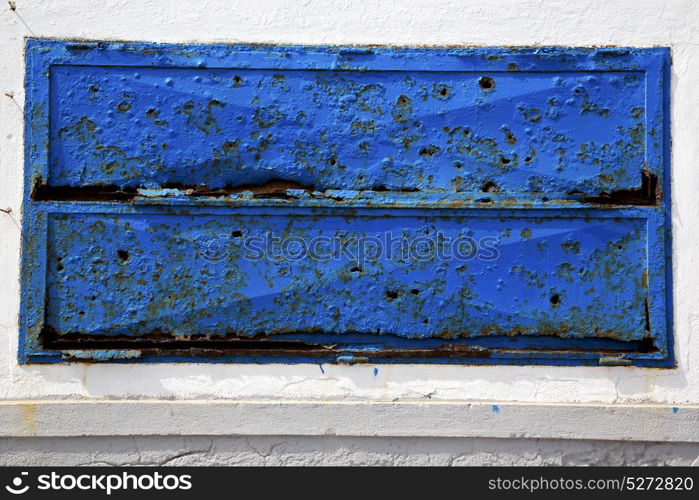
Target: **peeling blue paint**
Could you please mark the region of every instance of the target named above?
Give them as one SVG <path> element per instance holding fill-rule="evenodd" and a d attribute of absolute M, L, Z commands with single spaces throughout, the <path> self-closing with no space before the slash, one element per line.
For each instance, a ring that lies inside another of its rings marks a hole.
<path fill-rule="evenodd" d="M 313 361 L 346 363 L 419 362 L 494 364 L 509 363 L 672 366 L 669 204 L 668 49 L 320 47 L 71 42 L 27 40 L 26 159 L 20 361 L 29 362 L 77 360 L 128 362 L 136 351 L 141 361 Z M 344 256 L 330 260 L 250 258 L 249 241 L 263 241 L 273 235 L 288 239 L 349 242 L 364 238 L 484 242 L 469 259 L 402 259 L 386 255 Z"/>
<path fill-rule="evenodd" d="M 83 361 L 107 361 L 133 359 L 139 358 L 142 353 L 138 350 L 130 350 L 126 349 L 116 350 L 109 350 L 94 349 L 90 350 L 64 350 L 62 354 L 64 360 Z"/>

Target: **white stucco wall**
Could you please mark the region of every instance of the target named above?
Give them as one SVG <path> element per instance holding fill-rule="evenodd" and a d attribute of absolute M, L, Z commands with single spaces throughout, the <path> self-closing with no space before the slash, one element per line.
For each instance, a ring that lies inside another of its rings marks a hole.
<path fill-rule="evenodd" d="M 42 439 L 33 440 L 11 439 L 0 441 L 0 465 L 15 465 L 37 463 L 49 466 L 71 465 L 106 466 L 153 465 L 157 466 L 222 465 L 276 465 L 320 465 L 443 466 L 519 465 L 524 466 L 638 465 L 659 466 L 697 465 L 697 445 L 688 443 L 654 443 L 560 440 L 484 439 L 402 438 L 396 439 L 331 437 L 327 438 L 289 437 L 238 437 L 202 437 L 145 437 Z"/>
<path fill-rule="evenodd" d="M 452 0 L 393 1 L 385 0 L 322 0 L 314 1 L 252 0 L 83 0 L 16 0 L 13 12 L 5 1 L 0 4 L 0 210 L 0 401 L 10 404 L 14 401 L 90 398 L 128 399 L 345 400 L 428 400 L 514 402 L 542 405 L 557 403 L 667 405 L 696 413 L 699 403 L 699 242 L 699 196 L 699 171 L 696 167 L 699 146 L 699 3 L 691 0 L 597 0 L 586 2 L 547 0 L 494 0 L 487 2 Z M 23 45 L 25 36 L 162 41 L 225 41 L 311 44 L 622 45 L 645 46 L 659 45 L 672 47 L 672 176 L 674 315 L 677 368 L 664 370 L 621 367 L 492 367 L 413 365 L 381 365 L 376 376 L 373 365 L 342 366 L 292 365 L 168 364 L 21 366 L 16 363 L 19 297 L 20 214 L 23 164 Z M 314 420 L 311 406 L 305 418 Z M 677 434 L 669 439 L 689 440 Z"/>

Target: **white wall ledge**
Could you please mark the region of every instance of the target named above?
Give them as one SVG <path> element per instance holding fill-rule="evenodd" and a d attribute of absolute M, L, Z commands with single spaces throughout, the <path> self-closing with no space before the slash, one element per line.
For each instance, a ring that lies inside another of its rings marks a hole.
<path fill-rule="evenodd" d="M 392 402 L 328 401 L 263 401 L 197 400 L 164 401 L 152 400 L 23 400 L 0 402 L 0 436 L 7 437 L 144 436 L 244 436 L 265 435 L 328 436 L 538 438 L 690 442 L 699 442 L 699 406 L 560 404 L 527 404 L 523 403 L 407 401 Z"/>

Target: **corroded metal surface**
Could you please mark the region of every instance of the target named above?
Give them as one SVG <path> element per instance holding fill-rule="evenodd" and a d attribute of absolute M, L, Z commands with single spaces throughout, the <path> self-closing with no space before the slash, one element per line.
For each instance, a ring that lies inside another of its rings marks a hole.
<path fill-rule="evenodd" d="M 424 212 L 398 215 L 375 210 L 365 215 L 224 215 L 200 217 L 173 215 L 63 214 L 51 216 L 48 227 L 48 275 L 57 278 L 49 284 L 46 319 L 58 332 L 139 336 L 158 331 L 180 335 L 244 335 L 319 332 L 383 333 L 408 338 L 452 338 L 508 334 L 614 338 L 640 341 L 647 334 L 645 316 L 645 221 L 638 219 L 609 220 L 602 218 L 571 219 L 477 216 L 432 216 Z M 410 255 L 394 245 L 394 256 L 367 247 L 364 256 L 353 248 L 352 235 L 377 235 L 380 242 L 390 229 L 408 238 L 471 237 L 477 242 L 496 233 L 493 241 L 476 250 L 465 240 L 461 255 L 443 259 L 426 251 Z M 316 241 L 318 258 L 296 257 L 292 248 L 262 257 L 264 246 L 237 244 L 245 237 L 264 242 L 265 235 L 277 231 L 283 236 Z M 209 244 L 209 259 L 203 258 L 200 235 L 219 234 L 217 254 Z"/>
<path fill-rule="evenodd" d="M 477 73 L 457 71 L 357 71 L 242 69 L 192 69 L 59 66 L 51 72 L 52 112 L 50 118 L 49 186 L 109 185 L 121 188 L 198 187 L 214 190 L 284 178 L 319 190 L 336 189 L 474 193 L 486 190 L 513 193 L 531 192 L 596 194 L 637 187 L 645 160 L 645 86 L 642 72 L 568 72 L 550 73 L 492 72 L 492 88 L 482 89 Z"/>
<path fill-rule="evenodd" d="M 27 127 L 21 360 L 25 361 L 169 359 L 275 360 L 508 363 L 671 365 L 669 282 L 667 79 L 668 53 L 665 49 L 528 49 L 299 47 L 27 41 Z"/>

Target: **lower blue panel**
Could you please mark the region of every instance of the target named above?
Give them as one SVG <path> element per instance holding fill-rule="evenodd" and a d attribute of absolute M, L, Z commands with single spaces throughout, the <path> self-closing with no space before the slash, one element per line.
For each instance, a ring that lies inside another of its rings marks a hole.
<path fill-rule="evenodd" d="M 657 233 L 647 231 L 658 212 L 652 208 L 596 210 L 445 210 L 395 209 L 389 216 L 381 209 L 178 207 L 130 207 L 125 214 L 122 208 L 76 204 L 49 212 L 45 222 L 45 284 L 37 280 L 36 302 L 28 304 L 41 324 L 27 325 L 37 334 L 23 346 L 26 360 L 51 362 L 56 360 L 165 361 L 198 359 L 232 361 L 294 361 L 615 364 L 666 364 L 668 348 L 664 341 L 665 311 L 654 307 L 665 269 L 648 269 L 649 254 L 662 250 Z"/>
<path fill-rule="evenodd" d="M 59 334 L 144 336 L 153 333 L 180 336 L 200 335 L 245 336 L 314 332 L 320 343 L 326 334 L 334 336 L 355 333 L 396 336 L 404 339 L 453 338 L 498 335 L 543 335 L 640 340 L 646 335 L 646 225 L 643 219 L 622 219 L 611 225 L 601 218 L 568 218 L 480 216 L 434 216 L 424 212 L 410 216 L 388 216 L 371 212 L 362 216 L 343 213 L 332 215 L 147 215 L 61 214 L 50 217 L 48 229 L 48 306 L 45 323 Z"/>

